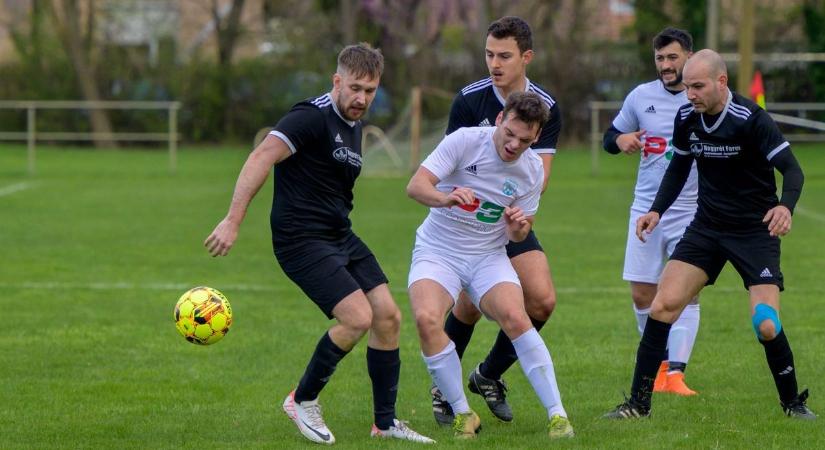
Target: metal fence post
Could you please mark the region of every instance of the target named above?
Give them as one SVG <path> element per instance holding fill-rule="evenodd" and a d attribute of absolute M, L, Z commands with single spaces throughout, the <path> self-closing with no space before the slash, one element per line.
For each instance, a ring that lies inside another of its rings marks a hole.
<path fill-rule="evenodd" d="M 169 106 L 169 116 L 168 131 L 169 135 L 168 139 L 170 171 L 174 174 L 177 168 L 177 111 L 179 104 L 174 103 Z"/>
<path fill-rule="evenodd" d="M 35 153 L 36 131 L 36 110 L 34 104 L 29 103 L 27 110 L 27 149 L 28 173 L 32 176 L 35 172 Z"/>

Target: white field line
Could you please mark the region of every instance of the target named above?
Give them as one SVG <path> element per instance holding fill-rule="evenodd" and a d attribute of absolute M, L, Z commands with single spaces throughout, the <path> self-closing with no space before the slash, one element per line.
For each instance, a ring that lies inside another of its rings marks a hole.
<path fill-rule="evenodd" d="M 150 283 L 118 282 L 47 282 L 29 281 L 27 282 L 0 282 L 0 288 L 5 289 L 44 290 L 99 290 L 103 291 L 122 290 L 171 291 L 178 291 L 183 292 L 195 286 L 191 284 L 154 282 Z M 630 290 L 628 286 L 595 286 L 577 287 L 557 287 L 557 293 L 563 295 L 625 294 L 630 296 Z M 293 284 L 275 285 L 241 284 L 222 284 L 216 287 L 225 293 L 242 291 L 251 292 L 282 292 L 288 290 L 298 290 Z M 710 287 L 711 290 L 729 293 L 746 293 L 741 286 L 733 286 L 727 287 L 721 286 L 719 287 Z M 395 286 L 390 289 L 394 295 L 406 294 L 406 288 Z"/>
<path fill-rule="evenodd" d="M 820 222 L 825 222 L 825 215 L 816 212 L 810 211 L 798 205 L 795 209 L 796 212 L 805 217 L 813 219 Z"/>
<path fill-rule="evenodd" d="M 32 187 L 31 183 L 23 182 L 10 185 L 0 188 L 0 197 L 12 194 Z"/>

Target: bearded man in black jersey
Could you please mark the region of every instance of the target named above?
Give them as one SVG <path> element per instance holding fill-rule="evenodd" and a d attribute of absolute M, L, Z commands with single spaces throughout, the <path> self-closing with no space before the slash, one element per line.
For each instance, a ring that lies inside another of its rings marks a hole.
<path fill-rule="evenodd" d="M 617 419 L 644 417 L 650 414 L 653 382 L 671 325 L 691 299 L 706 285 L 713 284 L 726 262 L 730 261 L 739 274 L 749 294 L 753 329 L 764 350 L 784 413 L 791 418 L 812 420 L 817 417 L 806 405 L 808 391 L 798 392 L 793 355 L 779 316 L 780 292 L 784 287 L 780 264 L 780 237 L 790 232 L 793 210 L 800 197 L 804 176 L 788 144 L 769 115 L 755 103 L 729 90 L 726 66 L 718 53 L 706 49 L 695 53 L 686 63 L 682 76 L 689 102 L 678 110 L 674 124 L 673 144 L 675 152 L 649 212 L 637 220 L 636 234 L 641 240 L 656 227 L 661 216 L 679 195 L 695 159 L 699 176 L 698 208 L 694 219 L 677 245 L 664 270 L 638 350 L 630 397 L 604 416 Z M 783 174 L 782 196 L 777 199 L 774 169 Z"/>
<path fill-rule="evenodd" d="M 352 231 L 349 214 L 352 209 L 353 187 L 361 168 L 361 117 L 366 113 L 376 94 L 383 68 L 383 54 L 366 44 L 345 47 L 339 55 L 332 91 L 296 104 L 249 156 L 239 175 L 228 214 L 207 238 L 205 244 L 212 256 L 225 256 L 233 245 L 250 202 L 275 166 L 275 191 L 270 219 L 274 252 L 282 269 L 329 318 L 338 321 L 321 338 L 296 389 L 289 393 L 283 403 L 283 410 L 308 440 L 330 445 L 336 440 L 322 418 L 318 397 L 340 361 L 368 331 L 367 368 L 372 382 L 375 420 L 371 436 L 430 443 L 434 441 L 417 433 L 394 416 L 400 368 L 399 337 L 401 314 L 387 286 L 387 279 L 371 251 Z"/>

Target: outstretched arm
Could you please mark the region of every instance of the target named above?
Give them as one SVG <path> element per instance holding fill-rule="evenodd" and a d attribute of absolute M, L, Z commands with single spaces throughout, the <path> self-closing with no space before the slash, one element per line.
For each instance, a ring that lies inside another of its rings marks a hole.
<path fill-rule="evenodd" d="M 237 180 L 229 210 L 227 214 L 204 241 L 204 245 L 212 256 L 225 256 L 234 244 L 240 225 L 243 221 L 250 203 L 266 180 L 272 167 L 291 155 L 291 150 L 284 141 L 273 135 L 268 135 L 250 154 L 241 171 Z"/>

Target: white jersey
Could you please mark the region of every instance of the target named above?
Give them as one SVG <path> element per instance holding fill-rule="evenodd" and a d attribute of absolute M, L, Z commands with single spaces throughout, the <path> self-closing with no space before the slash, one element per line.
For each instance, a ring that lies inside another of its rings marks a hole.
<path fill-rule="evenodd" d="M 685 91 L 675 94 L 667 90 L 659 79 L 638 86 L 628 94 L 621 109 L 613 122 L 613 126 L 621 132 L 628 133 L 643 129 L 647 132 L 641 137 L 644 145 L 639 166 L 632 209 L 647 212 L 651 206 L 673 154 L 672 142 L 674 121 L 678 108 L 688 102 Z M 698 186 L 696 164 L 694 163 L 687 182 L 671 209 L 682 211 L 691 211 L 696 209 Z"/>
<path fill-rule="evenodd" d="M 525 151 L 516 161 L 506 162 L 501 159 L 493 142 L 493 134 L 498 127 L 473 127 L 459 129 L 444 138 L 422 164 L 440 180 L 435 188 L 447 194 L 459 186 L 473 189 L 476 201 L 473 205 L 455 206 L 448 208 L 430 208 L 429 214 L 416 233 L 416 246 L 452 253 L 471 254 L 481 254 L 502 251 L 507 243 L 506 222 L 503 217 L 504 207 L 520 207 L 528 217 L 536 214 L 543 180 L 543 167 L 541 159 L 535 152 Z"/>

